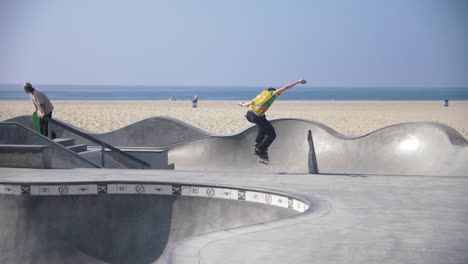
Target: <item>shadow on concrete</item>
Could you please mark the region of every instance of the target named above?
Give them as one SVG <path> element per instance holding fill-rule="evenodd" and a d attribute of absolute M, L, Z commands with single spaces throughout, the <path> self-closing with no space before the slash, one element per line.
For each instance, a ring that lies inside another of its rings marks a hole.
<path fill-rule="evenodd" d="M 281 219 L 296 215 L 295 211 L 260 204 L 229 200 L 174 196 L 148 195 L 143 196 L 133 195 L 102 195 L 85 196 L 53 196 L 33 197 L 0 195 L 0 232 L 2 239 L 0 243 L 0 263 L 154 263 L 159 263 L 164 260 L 166 251 L 171 245 L 190 236 Z"/>

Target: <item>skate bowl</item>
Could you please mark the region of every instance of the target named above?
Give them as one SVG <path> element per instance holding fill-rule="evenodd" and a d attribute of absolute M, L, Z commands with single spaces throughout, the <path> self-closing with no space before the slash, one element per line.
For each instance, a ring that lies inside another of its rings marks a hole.
<path fill-rule="evenodd" d="M 232 186 L 217 186 L 159 182 L 122 182 L 26 183 L 2 182 L 0 186 L 0 231 L 2 238 L 0 245 L 0 263 L 168 263 L 172 257 L 183 254 L 183 249 L 173 250 L 186 239 L 202 236 L 209 236 L 203 240 L 209 244 L 211 233 L 211 240 L 228 239 L 237 235 L 265 230 L 309 220 L 314 217 L 326 214 L 331 210 L 327 202 L 312 196 L 304 196 L 261 189 L 243 188 Z"/>

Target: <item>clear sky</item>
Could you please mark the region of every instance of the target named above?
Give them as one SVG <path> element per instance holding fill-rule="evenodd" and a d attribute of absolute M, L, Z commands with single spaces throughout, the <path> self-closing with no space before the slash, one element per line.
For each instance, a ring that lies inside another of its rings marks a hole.
<path fill-rule="evenodd" d="M 247 0 L 153 0 L 143 1 L 91 0 L 1 0 L 0 5 L 0 83 L 22 83 L 26 81 L 39 84 L 183 85 L 226 85 L 231 86 L 278 85 L 301 78 L 308 79 L 312 86 L 375 87 L 468 87 L 468 0 Z"/>

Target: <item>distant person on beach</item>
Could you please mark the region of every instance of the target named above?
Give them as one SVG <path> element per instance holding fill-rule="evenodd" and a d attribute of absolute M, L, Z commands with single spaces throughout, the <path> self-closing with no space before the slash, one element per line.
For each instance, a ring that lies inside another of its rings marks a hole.
<path fill-rule="evenodd" d="M 257 138 L 256 136 L 254 154 L 260 158 L 269 161 L 268 150 L 269 146 L 272 144 L 276 137 L 276 133 L 274 128 L 266 118 L 265 113 L 276 99 L 284 92 L 292 88 L 298 84 L 307 84 L 306 80 L 302 79 L 284 86 L 280 89 L 278 89 L 271 87 L 257 95 L 250 103 L 242 102 L 238 104 L 244 107 L 248 107 L 249 109 L 245 115 L 248 121 L 257 125 L 258 129 Z"/>
<path fill-rule="evenodd" d="M 199 99 L 197 95 L 195 95 L 193 100 L 192 101 L 192 106 L 193 108 L 197 108 L 197 104 Z"/>
<path fill-rule="evenodd" d="M 48 120 L 45 118 L 52 118 L 52 113 L 54 109 L 53 105 L 49 99 L 44 93 L 39 90 L 32 87 L 31 83 L 27 82 L 24 85 L 24 91 L 29 94 L 33 103 L 35 107 L 35 112 L 39 111 L 40 123 L 40 128 L 41 134 L 47 137 L 48 135 Z"/>

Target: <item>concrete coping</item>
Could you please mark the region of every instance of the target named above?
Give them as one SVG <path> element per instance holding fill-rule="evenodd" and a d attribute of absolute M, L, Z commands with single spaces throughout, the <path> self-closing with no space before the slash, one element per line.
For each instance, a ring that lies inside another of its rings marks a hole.
<path fill-rule="evenodd" d="M 291 194 L 282 193 L 274 191 L 230 186 L 208 185 L 160 182 L 115 182 L 75 182 L 71 183 L 67 182 L 55 183 L 22 183 L 0 182 L 0 194 L 28 196 L 64 196 L 87 195 L 103 195 L 110 194 L 133 195 L 168 195 L 233 200 L 259 203 L 271 206 L 280 207 L 302 213 L 308 210 L 311 204 L 307 199 Z"/>
<path fill-rule="evenodd" d="M 3 150 L 36 150 L 40 151 L 46 148 L 48 148 L 51 146 L 47 145 L 32 145 L 14 144 L 0 144 L 0 149 Z"/>
<path fill-rule="evenodd" d="M 159 152 L 164 153 L 162 152 L 167 152 L 167 149 L 159 147 L 124 147 L 114 146 L 117 148 L 123 151 L 128 152 L 150 152 L 157 153 Z M 92 146 L 88 145 L 88 149 L 91 150 L 101 150 L 101 147 L 96 146 Z M 107 149 L 106 149 L 106 151 L 111 151 Z"/>

